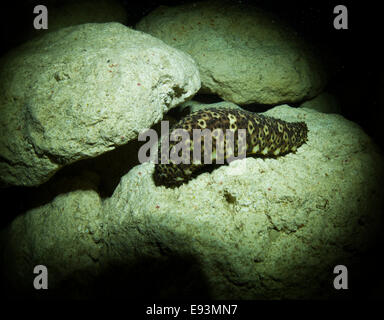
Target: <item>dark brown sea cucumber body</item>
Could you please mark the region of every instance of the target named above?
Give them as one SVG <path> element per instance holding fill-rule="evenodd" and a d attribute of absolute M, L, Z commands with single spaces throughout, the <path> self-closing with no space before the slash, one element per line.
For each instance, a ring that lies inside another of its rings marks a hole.
<path fill-rule="evenodd" d="M 170 129 L 171 132 L 176 129 L 183 129 L 187 131 L 192 140 L 193 134 L 193 129 L 210 129 L 212 133 L 212 163 L 215 163 L 216 157 L 216 151 L 225 149 L 216 150 L 216 138 L 222 138 L 219 143 L 225 143 L 225 139 L 221 136 L 215 135 L 215 129 L 220 129 L 225 133 L 227 129 L 231 130 L 234 134 L 235 139 L 234 150 L 235 155 L 239 151 L 237 147 L 238 129 L 246 129 L 246 156 L 252 156 L 275 157 L 284 155 L 290 152 L 296 152 L 297 148 L 307 141 L 307 135 L 308 129 L 305 122 L 295 122 L 291 123 L 278 119 L 243 110 L 220 108 L 211 108 L 197 111 L 183 118 Z M 155 167 L 154 178 L 157 185 L 163 185 L 167 187 L 177 187 L 191 179 L 205 164 L 199 163 L 183 164 L 185 163 L 175 164 L 171 161 L 168 165 L 159 163 Z M 186 141 L 188 144 L 190 152 L 190 159 L 192 159 L 192 149 L 193 141 Z M 169 143 L 169 150 L 178 143 L 178 141 Z M 204 137 L 202 137 L 201 152 L 204 153 Z M 225 152 L 224 157 L 227 160 L 232 154 Z M 159 146 L 159 162 L 161 158 L 161 143 Z M 204 157 L 202 153 L 202 162 Z"/>

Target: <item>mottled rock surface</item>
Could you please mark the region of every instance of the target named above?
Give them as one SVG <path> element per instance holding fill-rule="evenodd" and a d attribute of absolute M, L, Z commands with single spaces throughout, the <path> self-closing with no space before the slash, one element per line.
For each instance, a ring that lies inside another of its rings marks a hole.
<path fill-rule="evenodd" d="M 309 129 L 309 140 L 297 152 L 277 159 L 253 159 L 237 160 L 210 173 L 204 173 L 187 184 L 175 189 L 155 187 L 152 175 L 154 166 L 150 163 L 134 167 L 121 181 L 112 197 L 106 201 L 104 208 L 108 226 L 115 236 L 108 240 L 112 252 L 121 259 L 133 256 L 124 253 L 127 247 L 134 248 L 135 257 L 174 255 L 196 257 L 195 265 L 189 268 L 200 268 L 205 277 L 212 296 L 216 298 L 237 298 L 242 299 L 265 298 L 295 298 L 324 297 L 335 291 L 327 285 L 333 277 L 330 270 L 341 261 L 352 264 L 354 256 L 368 247 L 377 230 L 384 194 L 379 184 L 383 177 L 383 159 L 369 137 L 355 124 L 338 115 L 329 115 L 306 109 L 294 109 L 287 106 L 281 106 L 264 113 L 288 121 L 305 121 Z"/>
<path fill-rule="evenodd" d="M 189 53 L 196 61 L 199 67 L 202 81 L 201 92 L 217 94 L 223 99 L 242 105 L 251 103 L 274 104 L 301 101 L 315 96 L 321 91 L 325 84 L 325 77 L 324 72 L 313 52 L 297 35 L 293 30 L 273 15 L 258 8 L 232 3 L 209 1 L 169 7 L 161 6 L 142 19 L 135 27 L 161 39 L 170 45 Z"/>
<path fill-rule="evenodd" d="M 150 127 L 162 118 L 164 113 L 192 96 L 201 87 L 198 71 L 194 61 L 186 54 L 167 45 L 160 40 L 138 31 L 133 30 L 118 23 L 106 23 L 104 24 L 86 24 L 65 28 L 30 41 L 6 55 L 1 61 L 0 78 L 0 184 L 11 185 L 34 186 L 46 182 L 60 167 L 79 160 L 96 156 L 120 146 L 137 137 L 138 133 Z"/>
<path fill-rule="evenodd" d="M 194 296 L 227 299 L 325 298 L 337 294 L 332 285 L 334 266 L 343 263 L 355 272 L 354 265 L 360 254 L 369 248 L 378 231 L 384 195 L 381 186 L 383 175 L 383 159 L 372 141 L 359 126 L 334 113 L 330 115 L 307 109 L 294 109 L 288 106 L 281 106 L 264 113 L 288 121 L 306 121 L 309 131 L 308 142 L 299 148 L 297 153 L 275 159 L 247 158 L 205 173 L 178 188 L 156 187 L 153 180 L 154 165 L 150 163 L 139 164 L 123 176 L 112 196 L 100 200 L 95 187 L 98 183 L 94 175 L 88 173 L 81 177 L 51 183 L 59 189 L 52 199 L 18 217 L 3 236 L 3 246 L 7 261 L 7 280 L 19 290 L 29 284 L 31 265 L 47 263 L 54 274 L 56 289 L 61 295 L 99 296 L 175 298 Z"/>
<path fill-rule="evenodd" d="M 31 27 L 31 35 L 40 35 L 63 28 L 80 24 L 89 23 L 95 23 L 118 22 L 122 24 L 127 24 L 127 15 L 124 6 L 117 0 L 66 0 L 65 2 L 55 1 L 58 3 L 44 3 L 48 10 L 48 29 L 39 29 L 37 30 Z"/>
<path fill-rule="evenodd" d="M 102 254 L 105 253 L 105 247 L 103 231 L 102 202 L 97 191 L 98 178 L 95 174 L 88 172 L 78 177 L 70 176 L 60 179 L 54 184 L 50 184 L 39 190 L 36 200 L 36 207 L 14 219 L 8 230 L 2 230 L 4 236 L 6 232 L 6 240 L 2 239 L 2 245 L 4 249 L 2 258 L 5 263 L 2 266 L 1 271 L 9 290 L 7 294 L 16 293 L 16 296 L 31 295 L 39 293 L 32 286 L 35 275 L 33 271 L 36 265 L 45 265 L 48 270 L 48 295 L 55 296 L 57 287 L 63 291 L 70 285 L 72 298 L 79 298 L 84 297 L 82 293 L 83 287 L 91 284 L 95 277 L 99 276 L 101 271 Z M 72 288 L 71 283 L 77 283 Z M 63 296 L 59 291 L 58 296 Z"/>

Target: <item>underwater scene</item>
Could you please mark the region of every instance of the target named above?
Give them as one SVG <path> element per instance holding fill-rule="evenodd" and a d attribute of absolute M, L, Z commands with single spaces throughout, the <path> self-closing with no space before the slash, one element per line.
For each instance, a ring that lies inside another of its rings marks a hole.
<path fill-rule="evenodd" d="M 310 3 L 303 1 L 185 1 L 53 0 L 45 1 L 23 0 L 10 3 L 2 20 L 0 67 L 0 190 L 1 204 L 0 253 L 2 294 L 9 299 L 48 300 L 138 299 L 151 302 L 143 305 L 142 314 L 178 316 L 184 310 L 155 304 L 159 301 L 210 301 L 207 307 L 191 307 L 183 314 L 237 314 L 233 301 L 276 300 L 328 300 L 383 299 L 384 279 L 379 275 L 384 266 L 382 259 L 384 190 L 383 181 L 384 70 L 378 46 L 381 29 L 377 9 L 365 3 L 326 1 Z"/>

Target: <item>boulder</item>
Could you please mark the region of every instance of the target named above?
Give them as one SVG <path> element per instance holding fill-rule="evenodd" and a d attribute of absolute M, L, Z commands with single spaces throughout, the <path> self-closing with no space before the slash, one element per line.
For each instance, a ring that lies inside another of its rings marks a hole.
<path fill-rule="evenodd" d="M 160 6 L 136 24 L 136 28 L 161 39 L 170 45 L 188 53 L 195 59 L 199 67 L 202 83 L 201 93 L 217 94 L 224 100 L 242 105 L 254 103 L 265 104 L 276 104 L 301 101 L 315 96 L 323 89 L 326 80 L 325 73 L 319 61 L 315 56 L 312 49 L 298 36 L 296 32 L 273 15 L 258 8 L 234 3 L 215 1 L 205 1 L 169 7 Z"/>
<path fill-rule="evenodd" d="M 360 127 L 339 115 L 330 115 L 307 109 L 294 109 L 285 105 L 270 110 L 264 114 L 288 121 L 305 121 L 309 129 L 308 142 L 299 148 L 297 152 L 276 159 L 249 158 L 234 161 L 229 165 L 222 166 L 210 173 L 203 173 L 188 183 L 174 189 L 155 186 L 153 179 L 154 164 L 148 163 L 138 165 L 122 178 L 112 197 L 105 201 L 104 213 L 110 236 L 108 240 L 111 255 L 122 263 L 133 260 L 166 259 L 182 261 L 183 269 L 178 271 L 204 285 L 211 298 L 220 299 L 289 299 L 330 297 L 337 292 L 329 282 L 335 277 L 331 270 L 341 262 L 351 267 L 356 263 L 356 257 L 372 245 L 380 229 L 379 224 L 384 199 L 381 184 L 383 177 L 383 158 L 376 146 Z M 157 271 L 148 265 L 145 270 L 149 275 Z M 180 287 L 180 294 L 189 295 Z M 162 273 L 159 277 L 173 277 Z"/>
<path fill-rule="evenodd" d="M 120 146 L 137 137 L 138 133 L 145 130 L 160 120 L 167 111 L 193 96 L 200 87 L 199 73 L 195 63 L 190 56 L 165 44 L 160 40 L 142 32 L 133 30 L 118 23 L 94 24 L 79 25 L 61 29 L 30 41 L 6 55 L 1 61 L 0 82 L 0 185 L 35 186 L 45 182 L 61 167 L 79 160 L 96 156 Z"/>
<path fill-rule="evenodd" d="M 65 175 L 64 180 L 49 181 L 38 194 L 36 199 L 48 193 L 52 195 L 14 220 L 2 235 L 3 259 L 7 260 L 5 277 L 12 292 L 31 287 L 31 269 L 38 264 L 47 265 L 52 281 L 50 294 L 69 297 L 179 298 L 202 297 L 218 299 L 280 299 L 325 298 L 341 296 L 332 285 L 334 266 L 341 264 L 346 265 L 356 279 L 360 258 L 371 246 L 381 228 L 380 221 L 384 196 L 381 184 L 383 177 L 383 157 L 369 136 L 357 125 L 336 114 L 327 114 L 303 108 L 298 110 L 285 105 L 270 110 L 264 114 L 288 121 L 306 121 L 309 130 L 308 141 L 294 153 L 277 158 L 247 158 L 199 175 L 188 183 L 173 189 L 155 186 L 153 179 L 154 163 L 144 163 L 133 167 L 122 179 L 111 196 L 101 200 L 97 192 L 98 177 L 85 171 L 77 176 Z"/>
<path fill-rule="evenodd" d="M 80 24 L 89 23 L 95 23 L 118 22 L 122 24 L 127 24 L 127 15 L 124 6 L 119 1 L 115 0 L 68 0 L 64 2 L 56 1 L 51 1 L 46 4 L 48 11 L 48 29 L 37 29 L 31 28 L 32 35 L 40 35 L 63 28 Z"/>
<path fill-rule="evenodd" d="M 63 297 L 68 284 L 72 298 L 79 298 L 84 297 L 84 287 L 91 285 L 94 278 L 100 275 L 102 269 L 101 258 L 105 250 L 102 210 L 102 202 L 97 190 L 98 176 L 91 172 L 86 172 L 76 177 L 69 175 L 39 189 L 35 194 L 36 207 L 30 210 L 24 215 L 20 215 L 13 220 L 9 228 L 2 230 L 2 242 L 4 263 L 2 267 L 2 276 L 9 296 L 19 297 L 44 296 L 43 290 L 36 290 L 33 286 L 34 268 L 39 265 L 45 266 L 48 271 L 48 289 L 50 297 Z"/>

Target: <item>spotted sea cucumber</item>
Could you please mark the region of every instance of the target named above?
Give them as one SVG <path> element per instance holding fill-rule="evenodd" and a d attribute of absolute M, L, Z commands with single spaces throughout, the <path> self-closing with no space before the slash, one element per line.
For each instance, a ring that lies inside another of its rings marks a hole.
<path fill-rule="evenodd" d="M 301 145 L 307 141 L 308 128 L 305 122 L 289 122 L 255 113 L 243 110 L 222 108 L 214 108 L 196 111 L 183 118 L 170 129 L 171 132 L 176 129 L 184 129 L 189 135 L 189 137 L 193 137 L 193 129 L 210 129 L 212 133 L 211 156 L 213 165 L 218 157 L 218 146 L 226 145 L 226 136 L 222 136 L 215 135 L 216 129 L 220 129 L 225 133 L 227 129 L 234 133 L 234 149 L 232 153 L 227 148 L 222 156 L 227 159 L 240 151 L 238 147 L 240 140 L 239 129 L 245 129 L 246 137 L 246 142 L 244 145 L 246 149 L 246 156 L 275 157 L 281 156 L 291 152 L 295 152 Z M 155 167 L 154 178 L 156 185 L 162 185 L 173 188 L 187 182 L 193 177 L 197 175 L 206 165 L 203 161 L 192 161 L 193 157 L 193 138 L 183 141 L 188 145 L 190 164 L 181 163 L 176 164 L 170 159 L 168 164 L 159 163 Z M 204 147 L 204 136 L 201 136 L 201 152 L 203 159 Z M 178 141 L 169 143 L 169 151 L 183 139 L 179 139 Z M 161 152 L 163 144 L 159 144 L 159 162 L 164 156 Z"/>

